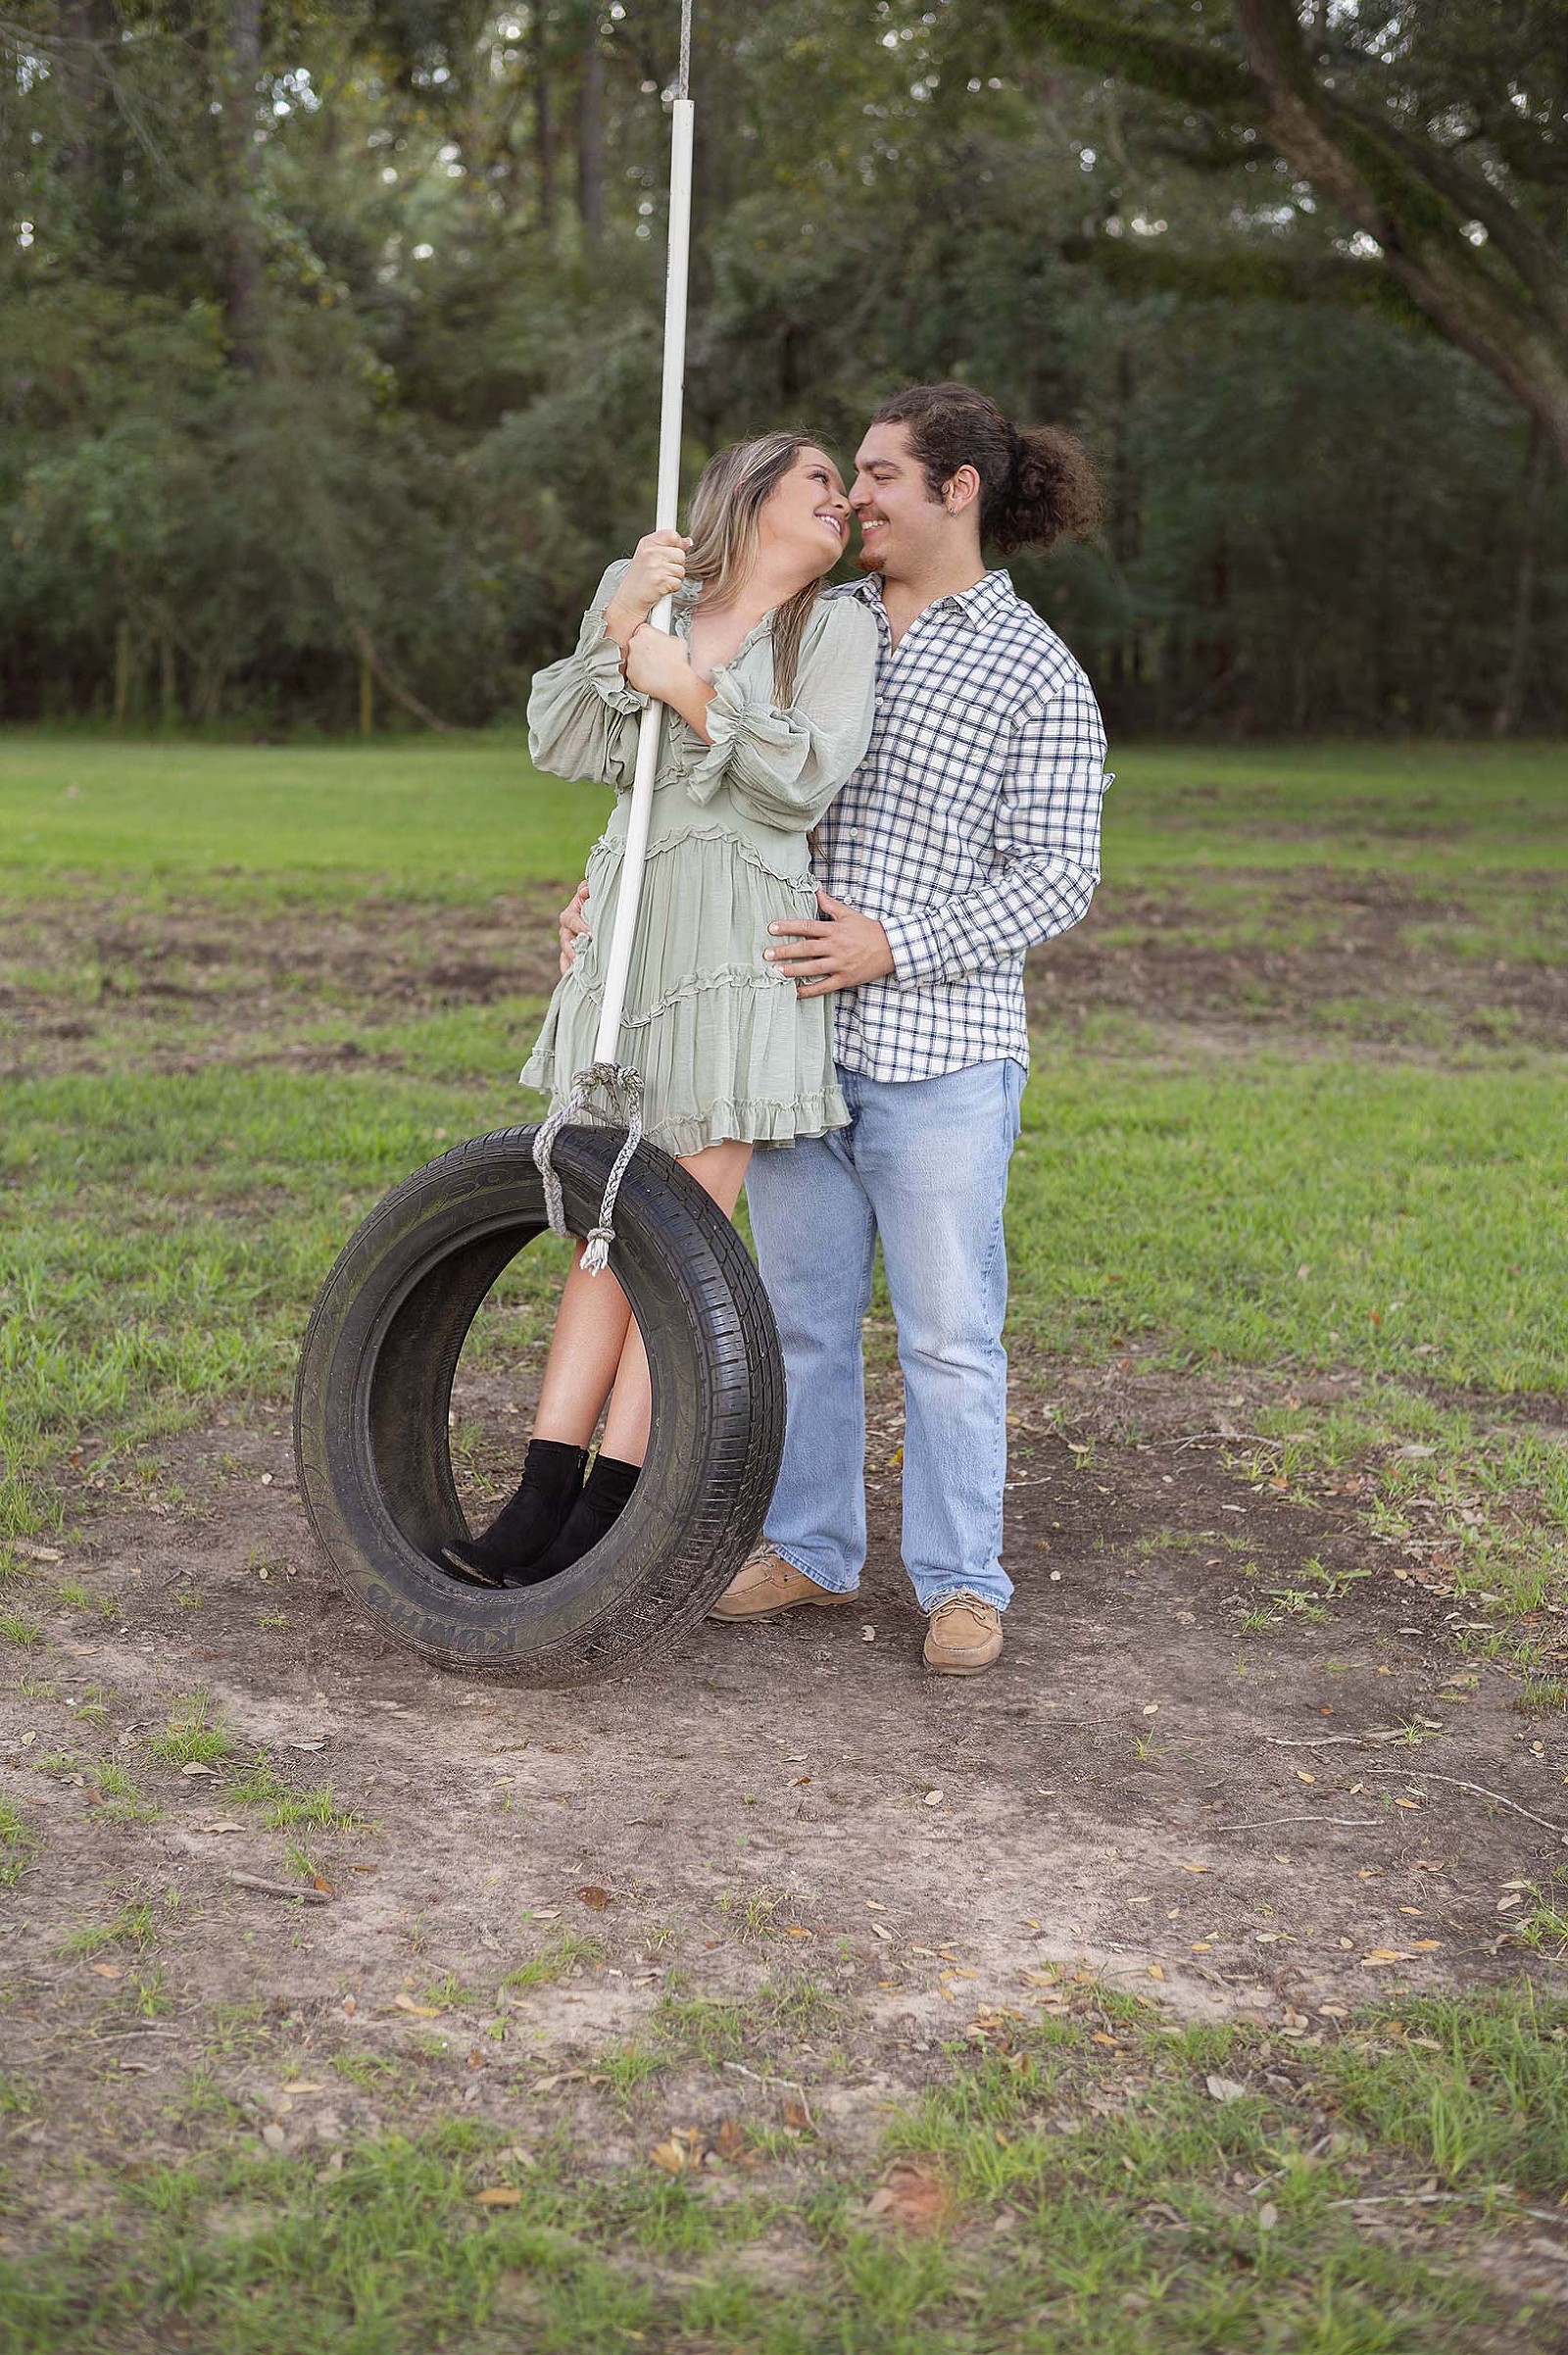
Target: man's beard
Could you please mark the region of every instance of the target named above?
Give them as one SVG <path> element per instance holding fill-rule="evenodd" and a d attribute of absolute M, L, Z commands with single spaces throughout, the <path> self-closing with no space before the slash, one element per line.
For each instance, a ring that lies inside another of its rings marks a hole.
<path fill-rule="evenodd" d="M 857 553 L 856 561 L 860 570 L 866 573 L 876 573 L 883 570 L 883 560 L 877 551 L 868 551 L 862 542 Z"/>

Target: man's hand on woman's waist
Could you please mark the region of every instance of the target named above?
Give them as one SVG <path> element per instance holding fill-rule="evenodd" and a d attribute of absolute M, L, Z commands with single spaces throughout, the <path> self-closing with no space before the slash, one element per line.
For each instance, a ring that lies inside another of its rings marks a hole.
<path fill-rule="evenodd" d="M 790 943 L 788 947 L 768 948 L 763 955 L 782 973 L 795 980 L 802 1000 L 852 988 L 895 973 L 895 961 L 882 923 L 850 908 L 818 887 L 817 900 L 825 914 L 819 919 L 789 918 L 769 925 L 769 933 Z"/>

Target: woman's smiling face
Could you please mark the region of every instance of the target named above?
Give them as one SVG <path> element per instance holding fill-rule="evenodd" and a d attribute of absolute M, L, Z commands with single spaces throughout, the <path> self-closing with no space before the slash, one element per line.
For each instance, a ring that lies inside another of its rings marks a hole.
<path fill-rule="evenodd" d="M 813 571 L 826 572 L 842 553 L 849 537 L 850 507 L 841 476 L 833 461 L 818 446 L 803 445 L 788 472 L 781 477 L 763 505 L 758 518 L 760 553 L 809 561 Z"/>

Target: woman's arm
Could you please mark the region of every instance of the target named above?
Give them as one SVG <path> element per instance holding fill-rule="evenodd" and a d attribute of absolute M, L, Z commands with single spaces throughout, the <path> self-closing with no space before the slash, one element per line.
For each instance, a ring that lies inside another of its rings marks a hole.
<path fill-rule="evenodd" d="M 606 628 L 608 611 L 630 565 L 625 559 L 608 567 L 582 623 L 573 654 L 534 674 L 528 705 L 529 749 L 536 765 L 555 774 L 629 788 L 633 772 L 638 723 L 648 698 L 628 685 L 622 673 L 620 648 Z"/>
<path fill-rule="evenodd" d="M 692 666 L 689 648 L 682 639 L 640 624 L 627 647 L 624 665 L 627 681 L 644 693 L 663 702 L 682 716 L 705 742 L 711 742 L 708 725 L 708 710 L 714 699 L 715 689 L 700 677 Z"/>
<path fill-rule="evenodd" d="M 748 683 L 732 665 L 717 672 L 703 730 L 712 748 L 686 782 L 692 799 L 706 804 L 723 782 L 737 802 L 767 825 L 808 832 L 865 754 L 873 719 L 877 651 L 876 623 L 867 608 L 857 599 L 830 599 L 816 630 L 808 631 L 789 706 L 774 705 L 765 687 Z"/>

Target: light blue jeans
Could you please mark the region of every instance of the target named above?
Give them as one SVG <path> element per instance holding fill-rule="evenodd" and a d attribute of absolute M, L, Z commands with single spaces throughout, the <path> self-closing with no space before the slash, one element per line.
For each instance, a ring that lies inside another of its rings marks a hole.
<path fill-rule="evenodd" d="M 830 1592 L 856 1589 L 866 1551 L 862 1319 L 870 1303 L 874 1246 L 880 1233 L 906 1393 L 902 1556 L 922 1611 L 956 1589 L 970 1589 L 1004 1609 L 1013 1590 L 1000 1562 L 1006 1440 L 1006 1359 L 1001 1337 L 1008 1288 L 1002 1217 L 1026 1073 L 1011 1059 L 984 1062 L 928 1080 L 887 1083 L 840 1069 L 852 1125 L 823 1137 L 755 1152 L 746 1189 L 761 1273 L 778 1321 L 789 1392 L 783 1465 L 766 1523 L 766 1538 L 780 1555 Z"/>

